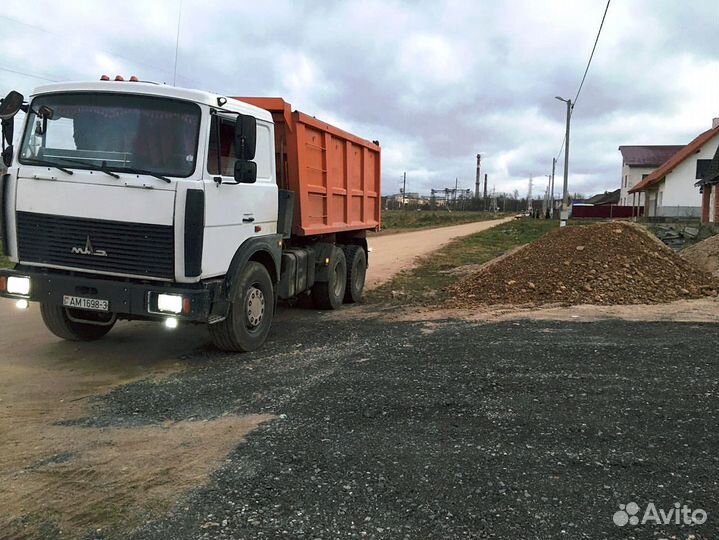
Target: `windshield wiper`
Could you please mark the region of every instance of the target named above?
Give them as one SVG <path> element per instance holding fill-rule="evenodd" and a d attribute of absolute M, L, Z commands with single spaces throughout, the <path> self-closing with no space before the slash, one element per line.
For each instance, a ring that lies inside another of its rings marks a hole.
<path fill-rule="evenodd" d="M 142 174 L 152 176 L 156 178 L 164 181 L 167 183 L 171 183 L 170 179 L 158 173 L 153 172 L 148 170 L 133 168 L 122 168 L 118 169 L 114 169 L 120 172 L 124 172 L 134 174 Z"/>
<path fill-rule="evenodd" d="M 106 162 L 103 161 L 101 166 L 95 165 L 84 160 L 76 159 L 65 157 L 59 157 L 63 162 L 68 163 L 73 163 L 89 167 L 93 170 L 98 170 L 115 178 L 119 180 L 120 176 L 112 171 L 107 167 Z M 69 173 L 72 174 L 72 172 Z"/>
<path fill-rule="evenodd" d="M 66 168 L 62 167 L 57 164 L 53 162 L 34 158 L 23 158 L 22 157 L 23 161 L 38 165 L 51 167 L 59 170 L 69 175 L 73 175 L 74 173 L 73 171 Z"/>

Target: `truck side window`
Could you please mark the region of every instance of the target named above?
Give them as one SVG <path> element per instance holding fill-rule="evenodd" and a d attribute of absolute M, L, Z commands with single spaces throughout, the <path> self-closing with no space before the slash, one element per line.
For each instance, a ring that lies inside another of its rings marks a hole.
<path fill-rule="evenodd" d="M 234 166 L 236 160 L 234 146 L 234 140 L 235 124 L 234 120 L 213 115 L 211 120 L 209 146 L 208 149 L 208 161 L 207 166 L 209 174 L 225 176 L 234 176 Z M 218 133 L 217 122 L 220 121 L 219 134 L 219 146 L 218 143 Z M 218 151 L 220 159 L 219 163 L 221 170 L 218 170 Z"/>

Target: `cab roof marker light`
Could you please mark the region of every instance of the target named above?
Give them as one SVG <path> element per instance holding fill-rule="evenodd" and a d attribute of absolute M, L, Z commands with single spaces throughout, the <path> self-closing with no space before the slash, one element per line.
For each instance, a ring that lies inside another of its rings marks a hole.
<path fill-rule="evenodd" d="M 120 75 L 116 75 L 116 76 L 114 80 L 119 82 L 123 82 L 125 79 Z"/>
<path fill-rule="evenodd" d="M 135 75 L 132 75 L 129 79 L 130 82 L 139 82 L 139 78 Z"/>
<path fill-rule="evenodd" d="M 101 82 L 102 81 L 110 81 L 110 77 L 108 75 L 104 74 L 100 77 Z"/>

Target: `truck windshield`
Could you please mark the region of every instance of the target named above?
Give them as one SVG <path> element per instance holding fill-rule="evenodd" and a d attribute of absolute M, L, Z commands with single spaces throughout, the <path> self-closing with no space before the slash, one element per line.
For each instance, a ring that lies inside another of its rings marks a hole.
<path fill-rule="evenodd" d="M 187 177 L 194 173 L 199 133 L 200 109 L 196 104 L 172 99 L 114 93 L 63 93 L 39 96 L 33 100 L 26 124 L 19 159 L 21 163 L 30 164 L 38 161 L 67 168 L 139 171 L 167 176 Z"/>

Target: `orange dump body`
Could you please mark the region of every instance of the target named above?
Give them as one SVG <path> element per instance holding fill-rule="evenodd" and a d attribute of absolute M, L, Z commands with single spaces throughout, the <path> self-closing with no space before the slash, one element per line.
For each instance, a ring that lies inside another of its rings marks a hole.
<path fill-rule="evenodd" d="M 295 192 L 296 202 L 292 234 L 300 236 L 310 236 L 351 231 L 378 230 L 380 223 L 380 145 L 360 138 L 298 111 L 292 111 L 290 104 L 279 98 L 238 97 L 234 98 L 267 110 L 272 114 L 275 125 L 275 137 L 278 187 Z"/>

